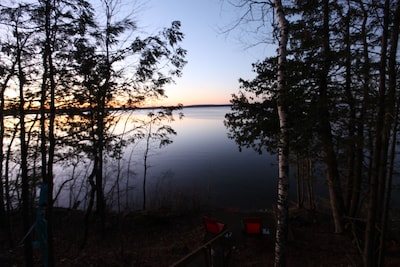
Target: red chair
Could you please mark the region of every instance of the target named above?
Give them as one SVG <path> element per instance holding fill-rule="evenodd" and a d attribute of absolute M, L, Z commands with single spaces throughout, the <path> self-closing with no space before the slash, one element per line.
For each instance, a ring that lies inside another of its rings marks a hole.
<path fill-rule="evenodd" d="M 227 232 L 227 225 L 221 222 L 216 219 L 205 216 L 203 216 L 203 220 L 205 228 L 205 234 L 203 242 L 207 245 L 202 246 L 206 252 L 205 257 L 207 258 L 206 265 L 200 265 L 203 266 L 227 266 L 228 260 L 232 251 L 232 244 L 230 238 L 227 234 L 232 232 Z"/>
<path fill-rule="evenodd" d="M 211 234 L 216 235 L 220 234 L 226 228 L 226 224 L 220 222 L 213 218 L 212 218 L 205 216 L 204 215 L 203 219 L 206 231 L 207 232 Z"/>
<path fill-rule="evenodd" d="M 260 217 L 246 217 L 243 222 L 244 222 L 245 233 L 250 234 L 261 234 L 262 230 L 262 221 Z"/>

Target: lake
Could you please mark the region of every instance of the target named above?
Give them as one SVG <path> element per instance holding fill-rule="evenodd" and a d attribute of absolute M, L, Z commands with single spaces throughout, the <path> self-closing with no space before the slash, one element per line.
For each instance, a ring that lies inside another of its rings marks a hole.
<path fill-rule="evenodd" d="M 260 155 L 251 149 L 244 148 L 240 152 L 235 142 L 227 137 L 228 130 L 223 123 L 225 114 L 230 112 L 230 107 L 224 106 L 214 107 L 188 107 L 183 109 L 184 116 L 181 120 L 177 114 L 174 121 L 168 123 L 178 134 L 172 137 L 173 143 L 160 148 L 154 140 L 150 144 L 147 162 L 146 189 L 146 208 L 192 208 L 204 205 L 215 207 L 246 209 L 270 209 L 276 202 L 278 171 L 276 155 L 266 154 Z M 143 203 L 144 153 L 147 143 L 143 140 L 125 147 L 123 156 L 118 160 L 106 159 L 105 168 L 105 190 L 108 204 L 113 208 L 128 210 L 140 209 Z M 67 183 L 57 200 L 56 205 L 65 206 L 72 206 L 76 200 L 83 202 L 80 207 L 87 205 L 87 197 L 88 185 L 84 179 L 74 179 L 74 183 Z M 91 169 L 90 162 L 81 160 L 75 169 L 70 166 L 56 166 L 55 171 L 58 185 L 72 176 L 77 177 L 87 177 Z M 132 112 L 123 112 L 118 116 L 122 118 L 114 131 L 120 133 L 136 128 L 136 123 L 129 121 L 130 117 L 144 116 L 148 109 Z M 325 181 L 321 178 L 313 188 L 317 196 L 328 197 Z M 295 199 L 295 180 L 292 176 L 290 190 L 292 199 Z M 397 191 L 393 198 L 395 207 L 400 203 Z M 398 184 L 397 176 L 394 182 Z"/>
<path fill-rule="evenodd" d="M 146 179 L 146 202 L 149 207 L 180 206 L 210 205 L 216 207 L 227 207 L 249 209 L 257 209 L 270 208 L 276 200 L 276 193 L 278 172 L 276 156 L 268 154 L 260 155 L 251 149 L 244 149 L 240 152 L 235 142 L 227 137 L 227 129 L 223 123 L 225 114 L 230 111 L 230 107 L 196 107 L 186 108 L 182 110 L 184 117 L 180 120 L 176 114 L 174 121 L 168 123 L 178 134 L 172 137 L 173 143 L 160 148 L 156 142 L 151 143 L 147 163 L 148 167 Z M 105 190 L 108 197 L 108 203 L 115 207 L 118 201 L 120 206 L 124 209 L 136 209 L 141 207 L 143 196 L 143 163 L 145 143 L 143 139 L 142 141 L 125 147 L 124 156 L 118 161 L 110 161 L 106 162 L 105 176 L 107 180 Z M 71 206 L 76 199 L 87 201 L 83 196 L 88 189 L 86 182 L 69 183 L 64 189 L 57 200 L 56 205 Z M 85 168 L 81 167 L 75 168 L 64 166 L 58 166 L 55 170 L 58 186 L 63 181 L 69 178 L 73 172 L 75 177 L 86 176 L 90 168 L 86 163 Z M 135 127 L 127 120 L 120 120 L 119 131 L 126 131 Z"/>
<path fill-rule="evenodd" d="M 184 108 L 183 112 L 185 116 L 182 120 L 176 120 L 170 125 L 178 132 L 172 144 L 159 150 L 157 154 L 150 158 L 153 164 L 151 171 L 153 180 L 160 176 L 160 173 L 167 172 L 171 173 L 177 185 L 182 186 L 190 192 L 198 193 L 207 199 L 210 205 L 215 206 L 249 208 L 270 208 L 276 199 L 277 177 L 278 173 L 276 157 L 268 154 L 260 155 L 251 149 L 244 149 L 240 152 L 235 142 L 227 137 L 227 129 L 223 123 L 225 114 L 230 111 L 230 107 L 205 107 L 201 108 Z"/>

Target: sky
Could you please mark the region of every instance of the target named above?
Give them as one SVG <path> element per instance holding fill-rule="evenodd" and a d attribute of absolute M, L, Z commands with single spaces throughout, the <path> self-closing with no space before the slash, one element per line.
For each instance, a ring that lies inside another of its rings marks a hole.
<path fill-rule="evenodd" d="M 245 34 L 237 29 L 226 34 L 222 32 L 238 18 L 240 11 L 225 1 L 217 0 L 147 0 L 138 13 L 138 24 L 147 31 L 152 31 L 170 26 L 172 21 L 179 20 L 182 25 L 181 30 L 186 36 L 181 46 L 188 51 L 186 59 L 188 62 L 183 71 L 182 77 L 176 78 L 175 83 L 165 87 L 168 98 L 162 101 L 161 105 L 172 105 L 181 104 L 185 105 L 206 104 L 229 104 L 232 94 L 239 91 L 239 78 L 250 79 L 254 78 L 255 74 L 252 70 L 252 64 L 276 53 L 276 46 L 266 44 L 254 46 L 251 42 L 247 43 Z"/>
<path fill-rule="evenodd" d="M 133 16 L 136 20 L 140 30 L 149 34 L 154 34 L 171 25 L 171 22 L 177 20 L 181 21 L 181 30 L 185 36 L 181 46 L 187 50 L 186 60 L 188 62 L 184 68 L 182 77 L 175 78 L 175 83 L 165 86 L 165 92 L 168 98 L 160 102 L 148 103 L 152 106 L 165 106 L 181 104 L 185 105 L 216 104 L 230 104 L 231 95 L 239 91 L 239 78 L 252 79 L 257 75 L 252 71 L 252 64 L 276 54 L 277 45 L 268 44 L 254 45 L 256 41 L 243 29 L 237 28 L 227 33 L 222 32 L 238 19 L 243 11 L 229 4 L 227 0 L 116 0 L 121 2 L 121 8 L 119 12 L 124 16 L 134 11 Z M 263 32 L 257 33 L 258 38 L 271 40 L 271 30 L 267 29 Z M 96 9 L 101 7 L 100 0 L 90 0 Z"/>

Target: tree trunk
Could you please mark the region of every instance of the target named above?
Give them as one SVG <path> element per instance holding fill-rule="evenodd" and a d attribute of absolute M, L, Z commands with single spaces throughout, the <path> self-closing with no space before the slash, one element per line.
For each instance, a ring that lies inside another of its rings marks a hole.
<path fill-rule="evenodd" d="M 363 20 L 361 28 L 361 32 L 363 44 L 363 52 L 362 57 L 364 61 L 362 70 L 363 82 L 363 101 L 362 99 L 360 114 L 358 118 L 357 128 L 356 149 L 354 171 L 354 179 L 352 185 L 353 186 L 350 205 L 348 212 L 348 216 L 355 217 L 357 213 L 359 207 L 361 187 L 362 181 L 362 172 L 364 161 L 364 144 L 365 140 L 364 135 L 365 135 L 364 131 L 365 117 L 367 105 L 370 97 L 369 93 L 370 89 L 369 87 L 370 81 L 370 70 L 369 47 L 367 36 L 367 23 L 369 18 L 368 13 L 365 8 L 365 4 L 363 1 L 359 1 L 360 8 L 363 14 Z"/>
<path fill-rule="evenodd" d="M 297 177 L 296 181 L 297 201 L 297 206 L 298 208 L 302 208 L 303 207 L 304 195 L 304 173 L 303 162 L 298 153 L 296 156 L 296 169 Z"/>
<path fill-rule="evenodd" d="M 383 19 L 381 53 L 379 76 L 379 90 L 377 106 L 377 114 L 375 134 L 373 148 L 371 172 L 369 182 L 369 187 L 367 219 L 365 234 L 365 238 L 363 257 L 364 266 L 367 267 L 377 266 L 377 258 L 379 234 L 376 229 L 378 212 L 381 197 L 380 194 L 383 176 L 386 172 L 386 164 L 384 161 L 387 156 L 383 154 L 387 153 L 387 147 L 384 146 L 385 141 L 385 123 L 388 123 L 385 119 L 387 101 L 386 92 L 387 94 L 386 85 L 386 67 L 389 33 L 389 11 L 390 1 L 386 0 L 384 8 L 384 17 Z"/>
<path fill-rule="evenodd" d="M 288 198 L 289 192 L 289 148 L 287 126 L 287 117 L 286 86 L 285 76 L 288 35 L 288 23 L 285 16 L 281 0 L 275 0 L 275 6 L 279 27 L 279 42 L 278 63 L 277 84 L 278 98 L 277 105 L 280 124 L 279 159 L 278 198 L 277 203 L 278 213 L 278 217 L 276 233 L 274 266 L 277 267 L 286 266 L 286 250 L 288 227 Z"/>
<path fill-rule="evenodd" d="M 390 157 L 389 162 L 386 179 L 382 182 L 380 211 L 383 213 L 377 218 L 381 218 L 381 228 L 377 261 L 377 266 L 384 266 L 385 244 L 390 205 L 392 186 L 392 182 L 397 142 L 397 133 L 399 109 L 400 100 L 398 99 L 396 105 L 393 100 L 396 99 L 396 86 L 397 82 L 396 63 L 396 58 L 398 46 L 400 27 L 400 1 L 398 1 L 393 21 L 393 29 L 391 32 L 391 41 L 388 65 L 388 80 L 389 78 L 388 87 L 389 92 L 388 97 L 390 100 L 389 105 L 386 105 L 387 109 L 385 116 L 387 125 L 387 140 L 389 141 L 389 136 L 390 127 L 392 127 L 392 135 Z M 389 147 L 389 143 L 388 141 L 388 149 Z"/>
<path fill-rule="evenodd" d="M 55 266 L 54 252 L 53 235 L 53 195 L 54 179 L 53 170 L 55 147 L 55 137 L 54 133 L 55 123 L 56 110 L 55 105 L 55 86 L 54 73 L 55 69 L 53 63 L 53 54 L 49 48 L 50 52 L 49 57 L 49 69 L 50 77 L 49 75 L 50 83 L 50 103 L 49 126 L 48 125 L 49 139 L 48 158 L 47 167 L 47 184 L 48 188 L 47 195 L 47 211 L 46 215 L 47 223 L 47 252 L 48 257 L 47 262 L 48 266 Z"/>
<path fill-rule="evenodd" d="M 52 32 L 57 30 L 53 28 L 51 19 L 54 6 L 50 0 L 46 0 L 44 4 L 45 12 L 45 23 L 44 27 L 45 33 L 45 37 L 43 59 L 43 71 L 41 105 L 41 140 L 42 144 L 41 148 L 42 158 L 42 176 L 43 182 L 47 189 L 46 203 L 44 203 L 46 210 L 45 216 L 47 221 L 46 228 L 47 243 L 42 249 L 42 254 L 45 255 L 42 259 L 44 266 L 55 266 L 53 242 L 53 230 L 52 232 L 53 222 L 52 214 L 53 206 L 53 170 L 55 143 L 54 131 L 55 113 L 55 87 L 56 87 L 54 78 L 55 74 L 55 68 L 53 64 L 53 51 L 52 42 L 53 44 Z M 47 96 L 50 95 L 49 119 L 48 126 L 46 126 L 47 116 L 46 117 L 47 101 Z"/>
<path fill-rule="evenodd" d="M 7 189 L 8 187 L 8 179 L 6 178 L 7 174 L 3 176 L 4 164 L 3 165 L 4 159 L 4 144 L 5 126 L 4 122 L 5 116 L 4 117 L 5 101 L 5 91 L 12 76 L 15 75 L 15 70 L 17 61 L 15 60 L 9 70 L 9 74 L 6 77 L 1 85 L 0 100 L 0 226 L 7 229 L 8 237 L 8 241 L 11 248 L 12 243 L 13 244 L 11 227 L 9 215 L 9 205 L 8 201 L 10 197 Z"/>
<path fill-rule="evenodd" d="M 4 86 L 2 86 L 0 94 L 0 147 L 0 226 L 3 227 L 6 225 L 6 221 L 7 221 L 6 217 L 5 200 L 3 182 L 3 165 L 4 155 L 3 151 L 4 137 L 4 132 L 5 134 L 4 127 Z"/>
<path fill-rule="evenodd" d="M 95 196 L 96 190 L 96 186 L 94 181 L 95 171 L 95 166 L 94 168 L 88 179 L 90 186 L 89 201 L 87 209 L 85 214 L 84 221 L 84 228 L 82 242 L 80 248 L 82 250 L 83 250 L 86 244 L 88 239 L 89 231 L 90 218 L 92 213 L 92 208 L 93 210 Z M 94 164 L 98 164 L 96 162 L 96 160 Z"/>
<path fill-rule="evenodd" d="M 15 30 L 15 34 L 17 37 L 17 54 L 18 70 L 19 92 L 20 101 L 19 106 L 20 135 L 20 145 L 21 167 L 22 195 L 23 231 L 26 235 L 24 240 L 25 260 L 26 267 L 33 266 L 33 260 L 32 241 L 30 232 L 32 223 L 31 218 L 30 188 L 30 184 L 29 182 L 27 161 L 28 155 L 28 150 L 26 142 L 25 125 L 25 109 L 24 92 L 25 76 L 23 72 L 22 63 L 22 48 L 20 42 L 18 28 L 17 26 Z"/>
<path fill-rule="evenodd" d="M 378 256 L 377 261 L 377 266 L 385 266 L 384 261 L 386 242 L 387 225 L 388 223 L 392 189 L 393 173 L 395 163 L 396 147 L 397 146 L 398 120 L 394 120 L 393 129 L 391 145 L 390 158 L 389 167 L 388 165 L 389 172 L 388 172 L 386 188 L 385 193 L 383 196 L 381 223 L 381 230 L 379 242 Z M 394 117 L 398 118 L 399 114 L 399 100 L 397 104 L 396 116 Z"/>
<path fill-rule="evenodd" d="M 314 199 L 313 184 L 312 160 L 310 159 L 308 159 L 306 165 L 307 163 L 307 186 L 308 194 L 309 208 L 313 210 L 317 209 L 316 208 Z"/>
<path fill-rule="evenodd" d="M 349 107 L 348 133 L 347 142 L 347 174 L 344 191 L 345 195 L 345 207 L 346 211 L 349 211 L 351 204 L 351 199 L 353 194 L 354 186 L 353 187 L 355 172 L 354 166 L 356 158 L 355 156 L 356 150 L 355 144 L 356 122 L 356 107 L 355 98 L 353 97 L 352 78 L 352 73 L 351 36 L 350 28 L 351 20 L 351 15 L 349 10 L 345 18 L 345 31 L 344 40 L 346 48 L 345 49 L 345 91 L 347 103 Z"/>
<path fill-rule="evenodd" d="M 323 3 L 324 20 L 323 25 L 323 33 L 324 37 L 323 42 L 323 65 L 321 71 L 319 91 L 320 89 L 319 101 L 320 122 L 319 129 L 324 155 L 324 160 L 326 167 L 326 172 L 332 212 L 336 233 L 342 233 L 343 231 L 344 202 L 339 177 L 338 164 L 333 142 L 332 131 L 330 123 L 330 116 L 328 108 L 328 98 L 327 94 L 328 86 L 328 78 L 331 61 L 330 50 L 329 9 L 329 0 L 324 0 Z"/>
<path fill-rule="evenodd" d="M 143 169 L 144 167 L 143 174 L 143 185 L 142 189 L 143 193 L 143 198 L 142 209 L 145 210 L 146 210 L 146 190 L 147 172 L 149 167 L 147 162 L 149 154 L 150 147 L 150 143 L 152 131 L 152 122 L 153 118 L 151 116 L 149 126 L 149 130 L 147 134 L 146 140 L 146 144 L 144 154 Z"/>

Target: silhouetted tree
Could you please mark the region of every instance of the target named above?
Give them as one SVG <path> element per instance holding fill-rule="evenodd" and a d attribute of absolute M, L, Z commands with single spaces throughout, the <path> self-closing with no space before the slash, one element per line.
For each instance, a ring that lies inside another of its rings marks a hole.
<path fill-rule="evenodd" d="M 65 92 L 71 88 L 65 87 L 70 80 L 74 79 L 68 72 L 71 67 L 69 59 L 69 53 L 73 47 L 72 45 L 79 36 L 84 33 L 86 28 L 91 22 L 87 14 L 91 14 L 89 2 L 83 1 L 60 1 L 40 0 L 35 6 L 32 12 L 32 20 L 37 26 L 38 31 L 37 46 L 38 50 L 41 51 L 41 63 L 36 70 L 41 77 L 40 92 L 40 140 L 41 162 L 41 174 L 43 183 L 47 190 L 47 197 L 44 203 L 46 209 L 47 229 L 48 264 L 54 267 L 53 234 L 53 220 L 52 218 L 54 177 L 53 168 L 56 157 L 56 116 L 57 106 L 59 106 Z"/>
<path fill-rule="evenodd" d="M 331 9 L 329 0 L 322 0 L 322 14 L 323 14 L 321 31 L 322 35 L 321 59 L 322 61 L 321 68 L 318 79 L 319 81 L 319 94 L 317 100 L 319 115 L 319 127 L 318 131 L 323 148 L 323 156 L 326 167 L 326 172 L 330 196 L 330 200 L 336 233 L 342 233 L 344 225 L 343 218 L 345 212 L 344 209 L 344 203 L 342 191 L 337 160 L 332 133 L 332 127 L 330 123 L 330 112 L 328 108 L 329 98 L 328 94 L 329 82 L 329 73 L 331 69 L 332 61 L 330 38 L 330 25 Z"/>
<path fill-rule="evenodd" d="M 291 1 L 285 8 L 290 24 L 287 69 L 289 143 L 291 152 L 323 161 L 329 192 L 332 215 L 336 233 L 344 232 L 344 222 L 352 224 L 356 221 L 365 221 L 366 214 L 362 207 L 368 206 L 368 214 L 367 231 L 363 233 L 365 243 L 358 241 L 359 246 L 364 248 L 364 264 L 377 264 L 376 259 L 366 260 L 368 253 L 382 251 L 377 247 L 386 229 L 385 222 L 381 221 L 389 207 L 382 206 L 390 197 L 390 182 L 393 165 L 387 158 L 396 152 L 388 150 L 395 135 L 394 121 L 397 117 L 395 100 L 398 96 L 398 90 L 393 90 L 397 74 L 394 69 L 398 62 L 393 56 L 398 50 L 396 43 L 398 35 L 397 14 L 397 1 L 316 1 Z M 273 78 L 277 66 L 276 60 L 267 59 L 253 65 L 258 77 L 251 81 L 243 81 L 239 94 L 232 96 L 232 112 L 227 114 L 225 122 L 230 131 L 229 136 L 235 139 L 239 146 L 253 147 L 260 152 L 264 149 L 275 151 L 278 138 L 277 111 L 272 107 L 278 96 Z M 251 6 L 250 13 L 263 1 L 235 1 L 242 4 L 241 8 Z M 377 233 L 376 224 L 382 230 Z"/>
<path fill-rule="evenodd" d="M 21 178 L 21 190 L 23 230 L 27 235 L 24 239 L 25 262 L 26 266 L 33 266 L 33 253 L 31 244 L 32 240 L 30 235 L 29 235 L 32 223 L 32 214 L 31 209 L 32 205 L 31 198 L 31 187 L 28 174 L 28 145 L 26 140 L 25 121 L 25 98 L 24 94 L 25 89 L 28 84 L 27 73 L 27 65 L 26 61 L 31 57 L 31 53 L 27 44 L 30 38 L 31 32 L 27 30 L 26 15 L 28 10 L 27 6 L 21 4 L 13 6 L 12 4 L 8 7 L 2 6 L 1 15 L 2 25 L 8 27 L 13 36 L 9 36 L 8 43 L 4 44 L 2 52 L 6 54 L 10 64 L 9 69 L 3 69 L 4 78 L 2 85 L 2 93 L 1 140 L 1 146 L 3 147 L 4 143 L 5 131 L 4 117 L 5 101 L 4 95 L 10 80 L 13 80 L 17 85 L 19 97 L 18 101 L 19 135 L 19 144 L 21 168 L 20 172 Z M 7 206 L 7 212 L 10 212 L 11 207 L 10 202 L 8 174 L 5 174 L 5 195 L 2 199 L 6 200 Z M 9 219 L 7 217 L 7 227 L 10 232 L 11 228 Z M 3 148 L 2 148 L 1 164 L 3 167 Z M 1 177 L 3 178 L 3 168 L 1 168 Z M 11 236 L 9 236 L 10 245 L 12 243 Z M 17 129 L 13 132 L 17 135 Z M 3 179 L 1 179 L 1 183 L 3 184 Z M 6 25 L 5 21 L 9 21 Z"/>
<path fill-rule="evenodd" d="M 150 98 L 164 97 L 164 86 L 180 75 L 185 62 L 186 51 L 179 46 L 183 38 L 178 21 L 172 22 L 171 26 L 154 35 L 143 37 L 143 33 L 137 31 L 136 23 L 129 17 L 117 21 L 115 12 L 119 7 L 120 1 L 106 0 L 102 1 L 105 12 L 105 24 L 97 24 L 93 21 L 94 11 L 89 3 L 83 0 L 63 1 L 41 0 L 33 3 L 19 5 L 9 0 L 10 8 L 1 3 L 1 30 L 5 33 L 12 33 L 13 37 L 8 40 L 2 38 L 1 58 L 9 61 L 2 61 L 0 66 L 1 88 L 1 196 L 0 214 L 2 220 L 11 207 L 12 193 L 16 198 L 16 208 L 23 207 L 24 223 L 24 232 L 31 226 L 30 222 L 33 202 L 37 197 L 37 182 L 40 177 L 48 192 L 42 208 L 46 208 L 47 229 L 48 259 L 42 264 L 54 266 L 52 227 L 53 187 L 58 175 L 53 173 L 54 162 L 65 162 L 71 156 L 82 157 L 84 152 L 93 163 L 93 170 L 87 179 L 92 187 L 89 206 L 95 205 L 103 226 L 106 206 L 104 191 L 104 160 L 118 154 L 116 148 L 121 151 L 125 142 L 120 142 L 121 146 L 115 146 L 120 137 L 108 131 L 117 122 L 111 115 L 112 108 L 122 106 L 133 108 L 144 103 Z M 7 132 L 4 121 L 5 111 L 18 111 L 18 121 L 15 128 Z M 19 98 L 11 99 L 16 103 L 6 105 L 7 100 L 5 92 L 11 88 L 9 80 L 18 86 Z M 166 143 L 165 133 L 174 133 L 172 129 L 164 127 L 151 136 L 158 137 L 162 143 Z M 25 240 L 28 266 L 31 258 L 31 234 L 27 233 Z M 13 173 L 8 166 L 13 158 L 20 169 Z M 6 135 L 11 139 L 5 154 L 3 143 Z M 14 142 L 19 134 L 21 140 L 19 148 L 16 152 Z M 15 188 L 14 193 L 10 192 L 9 175 Z M 127 68 L 121 67 L 123 62 L 130 62 Z M 76 114 L 81 115 L 81 121 L 72 122 L 77 118 Z M 24 116 L 28 113 L 36 112 L 35 116 Z M 26 12 L 20 17 L 23 6 Z M 61 112 L 69 111 L 67 115 L 61 115 Z M 129 40 L 123 39 L 131 33 Z M 21 188 L 19 178 L 19 172 L 21 172 Z M 164 110 L 166 115 L 170 110 Z"/>
<path fill-rule="evenodd" d="M 384 246 L 378 244 L 383 241 L 380 236 L 385 235 L 386 229 L 386 225 L 381 221 L 388 215 L 382 213 L 388 211 L 388 207 L 385 208 L 385 197 L 388 193 L 388 185 L 387 180 L 393 179 L 387 175 L 392 172 L 388 167 L 388 160 L 390 139 L 390 135 L 396 135 L 397 131 L 391 132 L 393 121 L 395 117 L 396 93 L 397 76 L 396 67 L 396 58 L 398 47 L 398 42 L 400 22 L 400 1 L 395 1 L 385 0 L 383 5 L 375 7 L 382 10 L 383 22 L 381 28 L 382 33 L 379 70 L 379 83 L 378 87 L 379 93 L 377 99 L 376 109 L 377 115 L 373 147 L 371 170 L 369 180 L 369 187 L 367 219 L 365 234 L 365 239 L 363 255 L 364 267 L 383 266 L 383 252 Z M 379 225 L 379 231 L 376 229 Z"/>
<path fill-rule="evenodd" d="M 184 36 L 180 31 L 180 22 L 174 21 L 170 27 L 155 35 L 142 38 L 139 34 L 135 35 L 137 27 L 131 18 L 127 17 L 116 21 L 117 11 L 120 3 L 118 1 L 106 0 L 103 3 L 105 19 L 105 25 L 99 24 L 91 37 L 81 38 L 76 44 L 74 59 L 78 63 L 77 74 L 81 80 L 73 96 L 77 103 L 87 107 L 89 112 L 83 115 L 87 121 L 86 132 L 81 131 L 82 135 L 89 143 L 83 147 L 93 161 L 93 169 L 88 179 L 91 189 L 86 218 L 86 226 L 91 213 L 92 207 L 96 202 L 96 210 L 104 227 L 106 201 L 104 195 L 104 175 L 103 177 L 105 152 L 114 150 L 113 141 L 116 137 L 109 132 L 109 128 L 114 124 L 110 108 L 116 105 L 133 108 L 151 98 L 164 96 L 164 85 L 171 83 L 174 76 L 179 76 L 185 63 L 184 59 L 186 51 L 178 46 Z M 128 68 L 122 68 L 120 63 L 126 61 L 137 62 Z M 132 37 L 128 40 L 123 40 L 125 33 Z"/>
<path fill-rule="evenodd" d="M 10 196 L 8 195 L 9 189 L 8 191 L 9 185 L 7 175 L 4 171 L 7 168 L 4 168 L 5 152 L 4 148 L 6 143 L 4 142 L 6 137 L 5 124 L 4 122 L 6 117 L 5 115 L 5 92 L 9 85 L 16 71 L 17 61 L 14 57 L 8 57 L 6 61 L 4 57 L 0 64 L 0 108 L 0 225 L 6 229 L 7 229 L 9 246 L 12 247 L 13 245 L 11 226 L 9 215 L 9 209 L 10 207 L 9 202 Z M 8 21 L 9 16 L 12 14 L 5 6 L 0 9 L 0 21 L 2 25 L 4 21 Z M 8 51 L 11 55 L 13 52 L 13 44 L 9 43 L 2 39 L 0 45 L 3 51 Z"/>
<path fill-rule="evenodd" d="M 172 114 L 173 109 L 166 109 L 156 112 L 156 113 L 150 111 L 147 115 L 148 119 L 146 119 L 142 122 L 143 126 L 139 128 L 137 133 L 133 136 L 133 142 L 143 139 L 145 140 L 145 146 L 143 154 L 143 179 L 142 190 L 143 196 L 142 209 L 146 210 L 147 197 L 147 193 L 146 189 L 148 174 L 148 170 L 150 166 L 148 162 L 152 147 L 152 142 L 159 142 L 159 148 L 172 143 L 171 135 L 177 135 L 176 131 L 168 125 L 163 125 L 162 122 L 166 120 L 170 121 L 173 119 Z"/>

